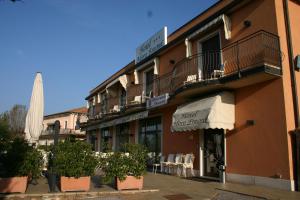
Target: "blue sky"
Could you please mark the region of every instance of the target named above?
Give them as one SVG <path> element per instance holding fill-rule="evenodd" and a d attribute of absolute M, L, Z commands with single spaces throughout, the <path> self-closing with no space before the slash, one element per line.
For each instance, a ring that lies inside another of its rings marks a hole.
<path fill-rule="evenodd" d="M 8 0 L 0 0 L 0 113 L 10 109 L 15 104 L 29 105 L 34 76 L 37 71 L 42 71 L 44 85 L 45 107 L 45 115 L 86 105 L 84 98 L 88 95 L 89 91 L 135 58 L 135 48 L 164 26 L 168 26 L 168 35 L 217 1 L 215 0 L 92 0 L 22 0 L 22 2 L 12 3 Z"/>

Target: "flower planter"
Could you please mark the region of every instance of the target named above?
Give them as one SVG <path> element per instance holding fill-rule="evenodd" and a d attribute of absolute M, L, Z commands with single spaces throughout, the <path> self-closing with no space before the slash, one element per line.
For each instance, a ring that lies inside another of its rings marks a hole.
<path fill-rule="evenodd" d="M 116 184 L 117 190 L 133 189 L 137 189 L 141 190 L 143 187 L 143 176 L 142 176 L 139 178 L 137 178 L 133 176 L 127 176 L 125 180 L 121 181 L 120 182 L 119 178 L 116 178 Z"/>
<path fill-rule="evenodd" d="M 89 191 L 90 187 L 90 176 L 76 178 L 74 177 L 67 177 L 61 176 L 60 181 L 61 190 L 62 192 L 71 191 Z"/>
<path fill-rule="evenodd" d="M 25 193 L 27 186 L 28 177 L 26 176 L 22 177 L 16 177 L 4 178 L 0 178 L 0 193 Z"/>

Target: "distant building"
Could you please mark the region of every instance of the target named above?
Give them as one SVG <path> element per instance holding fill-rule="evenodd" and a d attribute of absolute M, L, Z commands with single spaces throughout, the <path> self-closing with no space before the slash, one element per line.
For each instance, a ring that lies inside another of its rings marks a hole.
<path fill-rule="evenodd" d="M 57 120 L 60 121 L 60 125 L 59 140 L 63 140 L 68 137 L 72 135 L 78 139 L 84 140 L 86 136 L 85 135 L 85 131 L 81 131 L 79 125 L 79 124 L 87 121 L 87 109 L 84 107 L 80 107 L 82 108 L 78 108 L 58 113 L 56 113 L 44 116 L 43 127 L 43 131 L 39 139 L 39 144 L 42 145 L 48 145 L 53 143 L 54 126 L 54 122 Z"/>

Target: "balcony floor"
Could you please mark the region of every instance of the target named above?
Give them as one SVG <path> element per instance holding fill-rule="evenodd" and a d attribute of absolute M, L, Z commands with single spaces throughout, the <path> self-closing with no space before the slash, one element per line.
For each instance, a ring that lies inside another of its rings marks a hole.
<path fill-rule="evenodd" d="M 254 67 L 248 68 L 250 69 L 241 70 L 240 75 L 237 73 L 235 73 L 218 78 L 214 79 L 210 79 L 185 85 L 177 89 L 172 96 L 172 98 L 192 97 L 202 95 L 202 94 L 215 92 L 221 90 L 232 90 L 252 85 L 271 80 L 281 77 L 281 69 L 279 68 L 267 65 L 261 65 L 263 66 Z"/>

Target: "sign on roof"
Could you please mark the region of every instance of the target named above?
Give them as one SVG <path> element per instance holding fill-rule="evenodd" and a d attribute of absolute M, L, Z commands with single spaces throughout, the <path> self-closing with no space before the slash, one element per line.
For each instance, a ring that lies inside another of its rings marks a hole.
<path fill-rule="evenodd" d="M 136 64 L 143 60 L 158 50 L 162 47 L 167 44 L 167 27 L 163 27 L 161 30 L 156 33 L 136 49 L 136 57 L 135 62 Z"/>

